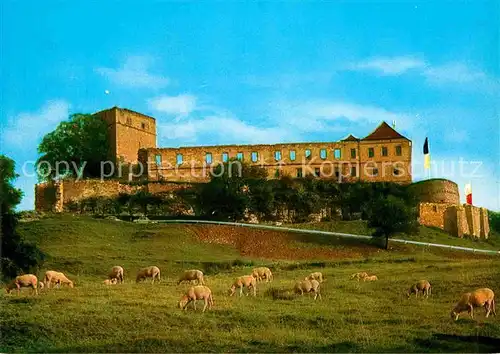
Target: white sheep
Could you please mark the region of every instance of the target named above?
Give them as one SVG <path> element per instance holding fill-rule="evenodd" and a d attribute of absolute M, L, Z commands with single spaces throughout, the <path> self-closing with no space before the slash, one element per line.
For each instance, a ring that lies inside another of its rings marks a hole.
<path fill-rule="evenodd" d="M 113 285 L 118 283 L 117 278 L 113 278 L 111 279 L 105 279 L 103 282 L 104 285 Z"/>
<path fill-rule="evenodd" d="M 120 266 L 114 266 L 111 270 L 108 276 L 108 279 L 113 280 L 111 279 L 116 279 L 116 283 L 123 283 L 124 281 L 124 271 L 122 267 Z"/>
<path fill-rule="evenodd" d="M 31 287 L 32 289 L 32 293 L 38 295 L 37 286 L 38 288 L 38 280 L 36 276 L 32 274 L 24 274 L 26 275 L 22 275 L 18 276 L 13 280 L 6 286 L 6 290 L 7 294 L 10 294 L 13 289 L 16 288 L 17 290 L 17 295 L 20 295 L 20 288 L 23 287 Z"/>
<path fill-rule="evenodd" d="M 158 267 L 154 266 L 150 266 L 142 269 L 138 271 L 136 278 L 136 283 L 137 283 L 142 280 L 148 278 L 152 278 L 152 284 L 156 280 L 160 281 L 160 270 Z"/>
<path fill-rule="evenodd" d="M 247 296 L 249 295 L 250 291 L 251 288 L 253 292 L 253 296 L 256 296 L 256 279 L 251 275 L 245 275 L 247 276 L 243 276 L 236 278 L 233 284 L 230 289 L 230 294 L 228 295 L 232 296 L 235 294 L 236 288 L 239 288 L 240 297 L 243 293 L 243 287 L 246 287 L 248 291 Z"/>
<path fill-rule="evenodd" d="M 494 293 L 491 289 L 487 288 L 481 288 L 472 292 L 466 293 L 462 295 L 459 301 L 455 306 L 451 312 L 451 318 L 458 321 L 459 314 L 467 310 L 473 320 L 473 307 L 485 307 L 486 313 L 486 319 L 492 311 L 496 317 Z"/>
<path fill-rule="evenodd" d="M 294 292 L 301 295 L 301 296 L 305 293 L 313 293 L 315 294 L 314 299 L 315 301 L 318 296 L 321 300 L 320 287 L 320 283 L 316 280 L 309 280 L 305 279 L 297 282 L 294 287 Z"/>
<path fill-rule="evenodd" d="M 367 276 L 363 278 L 363 281 L 377 281 L 378 279 L 379 278 L 375 275 L 371 275 L 373 276 Z"/>
<path fill-rule="evenodd" d="M 43 281 L 39 281 L 38 284 L 38 288 L 39 286 L 40 290 L 44 289 L 44 288 L 45 285 Z"/>
<path fill-rule="evenodd" d="M 52 283 L 54 283 L 59 286 L 63 284 L 67 284 L 70 288 L 74 288 L 74 283 L 65 276 L 62 272 L 52 271 L 48 271 L 45 273 L 44 282 L 48 289 Z"/>
<path fill-rule="evenodd" d="M 257 281 L 261 281 L 266 278 L 266 282 L 269 282 L 273 280 L 273 276 L 271 270 L 267 267 L 260 267 L 253 269 L 252 274 L 252 275 Z"/>
<path fill-rule="evenodd" d="M 213 298 L 211 290 L 207 286 L 201 285 L 196 285 L 198 286 L 191 287 L 181 299 L 179 302 L 178 307 L 186 311 L 188 303 L 192 302 L 195 310 L 196 310 L 196 300 L 204 300 L 204 306 L 202 312 L 205 312 L 208 304 L 209 309 L 211 309 L 213 305 Z"/>
<path fill-rule="evenodd" d="M 421 291 L 423 293 L 421 294 L 427 298 L 431 293 L 431 284 L 426 280 L 420 280 L 415 284 L 410 287 L 407 293 L 407 296 L 409 299 L 411 294 L 415 293 L 416 298 Z"/>
<path fill-rule="evenodd" d="M 323 283 L 321 282 L 326 281 L 326 278 L 324 281 L 323 274 L 320 272 L 314 272 L 309 275 L 310 276 L 305 277 L 305 280 L 316 280 L 320 283 Z"/>
<path fill-rule="evenodd" d="M 193 281 L 197 281 L 198 285 L 203 285 L 205 284 L 204 279 L 204 275 L 202 271 L 193 269 L 194 270 L 188 270 L 183 273 L 180 277 L 177 283 L 177 285 L 185 281 L 189 281 L 189 282 Z"/>
<path fill-rule="evenodd" d="M 351 275 L 351 279 L 357 279 L 357 281 L 361 281 L 359 280 L 363 279 L 369 275 L 365 272 L 357 272 L 359 273 L 355 273 Z"/>

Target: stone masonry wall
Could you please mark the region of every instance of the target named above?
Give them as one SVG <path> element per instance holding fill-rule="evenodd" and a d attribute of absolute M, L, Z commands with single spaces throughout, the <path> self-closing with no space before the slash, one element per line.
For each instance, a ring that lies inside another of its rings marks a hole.
<path fill-rule="evenodd" d="M 480 237 L 484 238 L 488 238 L 489 236 L 490 230 L 489 221 L 488 210 L 485 208 L 481 208 L 480 211 L 480 223 L 481 221 L 480 228 Z"/>
<path fill-rule="evenodd" d="M 380 141 L 361 142 L 353 141 L 270 144 L 213 146 L 166 148 L 152 148 L 141 151 L 139 160 L 147 162 L 148 180 L 156 180 L 202 182 L 206 181 L 212 168 L 229 159 L 238 158 L 245 162 L 265 168 L 268 172 L 269 179 L 284 175 L 288 175 L 292 177 L 311 175 L 328 178 L 334 178 L 341 176 L 343 181 L 352 181 L 359 180 L 372 182 L 387 181 L 406 183 L 411 183 L 411 142 L 404 139 L 395 139 Z M 369 158 L 368 149 L 373 149 L 374 156 Z M 382 150 L 387 151 L 387 156 L 383 156 Z M 374 168 L 378 169 L 378 174 L 373 173 Z"/>
<path fill-rule="evenodd" d="M 156 122 L 154 118 L 148 116 L 131 110 L 114 107 L 110 109 L 95 113 L 95 115 L 104 119 L 108 124 L 108 129 L 111 149 L 110 154 L 110 159 L 117 160 L 113 162 L 122 162 L 128 164 L 135 164 L 138 159 L 138 150 L 145 148 L 156 148 Z"/>
<path fill-rule="evenodd" d="M 460 205 L 460 198 L 459 194 L 458 185 L 452 181 L 441 179 L 432 179 L 418 182 L 413 184 L 412 187 L 416 195 L 420 202 L 429 203 L 440 203 L 452 205 Z"/>
<path fill-rule="evenodd" d="M 474 237 L 488 238 L 489 234 L 489 223 L 486 209 L 468 205 L 454 205 L 438 203 L 420 203 L 419 208 L 419 223 L 422 225 L 439 228 L 457 237 L 469 236 Z"/>
<path fill-rule="evenodd" d="M 35 210 L 39 211 L 50 212 L 59 212 L 61 209 L 61 185 L 58 183 L 43 183 L 35 185 Z"/>
<path fill-rule="evenodd" d="M 419 208 L 419 215 L 420 219 L 419 220 L 421 225 L 436 227 L 445 230 L 445 220 L 444 215 L 446 212 L 446 210 L 451 206 L 447 204 L 429 203 L 420 203 Z"/>
<path fill-rule="evenodd" d="M 62 212 L 67 204 L 71 202 L 77 202 L 84 199 L 92 197 L 116 197 L 121 193 L 132 194 L 142 190 L 155 194 L 162 193 L 166 193 L 189 187 L 189 185 L 176 183 L 151 183 L 140 185 L 132 185 L 115 180 L 82 180 L 78 181 L 72 180 L 65 180 L 56 184 L 48 183 L 38 184 L 35 188 L 35 210 L 49 212 Z"/>
<path fill-rule="evenodd" d="M 480 226 L 481 226 L 480 212 L 480 208 L 469 205 L 465 205 L 465 211 L 467 220 L 468 228 L 468 235 L 479 238 L 481 234 Z"/>

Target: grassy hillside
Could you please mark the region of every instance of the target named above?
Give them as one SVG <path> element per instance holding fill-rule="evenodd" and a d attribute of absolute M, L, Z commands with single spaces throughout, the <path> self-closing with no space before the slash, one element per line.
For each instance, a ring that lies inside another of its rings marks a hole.
<path fill-rule="evenodd" d="M 63 288 L 43 292 L 39 297 L 7 295 L 0 296 L 1 352 L 23 351 L 66 352 L 292 352 L 443 352 L 492 352 L 500 347 L 500 316 L 484 319 L 484 310 L 478 308 L 475 321 L 463 316 L 457 323 L 450 320 L 449 311 L 462 292 L 482 286 L 489 286 L 500 295 L 500 258 L 421 248 L 397 247 L 390 253 L 365 244 L 359 245 L 346 244 L 335 238 L 309 237 L 298 234 L 250 234 L 256 230 L 243 231 L 232 228 L 190 227 L 178 225 L 142 225 L 84 218 L 59 217 L 23 224 L 20 229 L 25 237 L 37 242 L 50 257 L 40 273 L 49 268 L 64 271 L 77 284 L 74 289 Z M 199 266 L 207 270 L 207 283 L 214 290 L 215 308 L 203 314 L 192 311 L 183 312 L 176 308 L 177 301 L 189 285 L 174 285 L 180 270 Z M 270 284 L 259 284 L 257 297 L 230 298 L 227 291 L 234 277 L 250 273 L 253 264 L 264 264 L 272 267 L 276 279 Z M 323 300 L 314 302 L 307 296 L 288 299 L 275 298 L 276 290 L 286 291 L 311 271 L 322 271 L 328 280 L 322 285 Z M 411 283 L 424 277 L 433 284 L 433 295 L 428 299 L 406 299 L 403 292 Z M 157 264 L 162 271 L 162 282 L 154 285 L 147 283 L 135 284 L 133 277 L 137 268 Z M 109 268 L 117 263 L 125 267 L 125 284 L 108 287 L 101 284 Z M 366 283 L 349 280 L 349 275 L 358 271 L 367 271 L 380 277 L 378 282 Z M 326 249 L 315 261 L 294 260 L 294 255 L 299 256 Z M 248 237 L 252 237 L 253 246 L 243 242 Z"/>
<path fill-rule="evenodd" d="M 423 242 L 437 243 L 456 246 L 484 249 L 500 250 L 500 235 L 493 230 L 488 239 L 475 239 L 466 237 L 460 238 L 452 236 L 437 228 L 420 226 L 418 234 L 413 235 L 403 234 L 399 234 L 393 237 L 401 239 Z M 348 233 L 366 235 L 371 235 L 372 231 L 367 225 L 366 221 L 358 220 L 360 221 L 343 221 L 327 222 L 300 224 L 295 224 L 287 225 L 287 227 L 321 230 L 333 232 Z"/>

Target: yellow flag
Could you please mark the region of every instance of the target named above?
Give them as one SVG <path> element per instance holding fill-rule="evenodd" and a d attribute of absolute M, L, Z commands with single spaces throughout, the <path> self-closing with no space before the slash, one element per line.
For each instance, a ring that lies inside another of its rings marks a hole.
<path fill-rule="evenodd" d="M 428 138 L 426 138 L 425 141 L 423 149 L 424 157 L 424 168 L 426 169 L 430 169 L 431 165 L 430 164 L 430 156 L 429 149 Z"/>

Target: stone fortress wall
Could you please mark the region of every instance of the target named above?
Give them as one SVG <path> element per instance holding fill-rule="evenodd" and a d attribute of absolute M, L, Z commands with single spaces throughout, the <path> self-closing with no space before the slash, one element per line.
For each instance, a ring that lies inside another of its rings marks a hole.
<path fill-rule="evenodd" d="M 63 212 L 68 204 L 72 202 L 78 202 L 84 199 L 95 197 L 107 197 L 111 198 L 116 197 L 121 194 L 133 194 L 140 191 L 148 192 L 153 194 L 168 193 L 181 189 L 190 187 L 190 184 L 157 182 L 150 182 L 143 184 L 133 184 L 117 180 L 97 180 L 91 179 L 81 180 L 80 181 L 68 179 L 52 183 L 42 183 L 35 186 L 35 208 L 37 211 L 52 212 Z"/>
<path fill-rule="evenodd" d="M 91 197 L 113 197 L 123 193 L 131 194 L 140 190 L 156 193 L 170 192 L 179 188 L 186 188 L 190 183 L 207 182 L 211 169 L 218 164 L 233 159 L 238 159 L 267 169 L 269 178 L 276 178 L 280 176 L 303 177 L 311 175 L 321 178 L 334 178 L 341 182 L 380 182 L 384 181 L 408 184 L 412 182 L 411 165 L 412 142 L 397 132 L 384 122 L 365 138 L 359 139 L 352 135 L 340 141 L 273 144 L 211 146 L 158 148 L 156 140 L 156 119 L 131 110 L 114 107 L 94 114 L 107 121 L 110 144 L 109 159 L 115 163 L 125 164 L 124 179 L 86 180 L 77 181 L 71 180 L 38 184 L 35 188 L 35 207 L 37 211 L 47 211 L 62 212 L 68 203 Z M 422 225 L 437 227 L 459 237 L 466 235 L 488 238 L 489 232 L 487 209 L 461 204 L 458 187 L 452 180 L 435 179 L 418 182 L 413 185 L 420 201 L 419 210 L 419 220 Z M 139 185 L 126 182 L 127 175 L 137 163 L 143 163 L 144 171 L 143 176 L 134 176 L 146 182 Z"/>
<path fill-rule="evenodd" d="M 489 227 L 488 209 L 465 204 L 461 206 L 458 185 L 451 181 L 443 179 L 432 179 L 418 182 L 413 185 L 415 193 L 420 202 L 419 207 L 419 222 L 423 225 L 439 228 L 455 236 L 460 237 L 469 236 L 477 238 L 488 238 L 490 230 Z"/>

